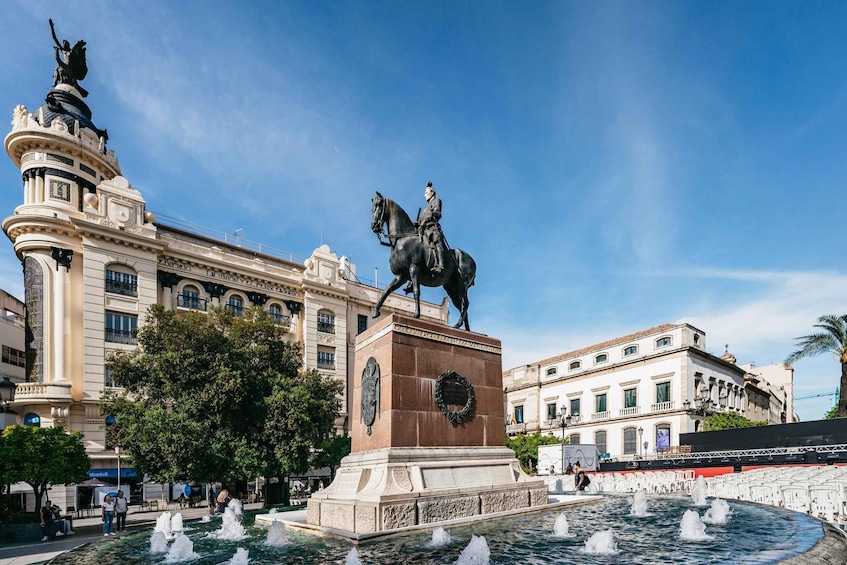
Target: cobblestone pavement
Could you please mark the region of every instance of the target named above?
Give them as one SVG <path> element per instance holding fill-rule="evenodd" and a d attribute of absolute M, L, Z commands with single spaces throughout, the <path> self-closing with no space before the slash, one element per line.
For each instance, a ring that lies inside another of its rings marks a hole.
<path fill-rule="evenodd" d="M 99 516 L 73 520 L 75 534 L 57 538 L 53 541 L 41 542 L 24 542 L 9 544 L 0 544 L 0 565 L 25 565 L 45 562 L 65 552 L 85 544 L 102 538 L 102 522 Z M 181 509 L 173 503 L 163 510 L 141 512 L 132 510 L 128 513 L 126 523 L 127 529 L 134 532 L 145 529 L 152 529 L 158 517 L 163 511 L 180 512 L 186 521 L 200 518 L 210 513 L 207 506 Z M 258 510 L 262 508 L 262 503 L 244 504 L 244 510 Z"/>

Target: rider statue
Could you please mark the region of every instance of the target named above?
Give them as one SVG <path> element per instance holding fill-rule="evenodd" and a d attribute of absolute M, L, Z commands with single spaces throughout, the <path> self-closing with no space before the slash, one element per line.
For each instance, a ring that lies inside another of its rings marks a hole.
<path fill-rule="evenodd" d="M 84 98 L 89 93 L 79 85 L 79 81 L 84 79 L 88 72 L 86 60 L 86 42 L 81 40 L 76 43 L 72 49 L 67 39 L 60 42 L 56 34 L 52 19 L 50 19 L 51 34 L 55 44 L 54 48 L 57 65 L 54 75 L 54 87 L 60 84 L 67 84 L 78 90 Z"/>
<path fill-rule="evenodd" d="M 432 185 L 432 181 L 428 181 L 426 187 L 424 195 L 427 203 L 419 222 L 419 235 L 424 246 L 429 250 L 433 252 L 435 259 L 435 264 L 432 270 L 435 273 L 441 273 L 447 264 L 446 259 L 447 247 L 440 224 L 442 205 L 441 200 L 436 196 L 436 192 Z"/>

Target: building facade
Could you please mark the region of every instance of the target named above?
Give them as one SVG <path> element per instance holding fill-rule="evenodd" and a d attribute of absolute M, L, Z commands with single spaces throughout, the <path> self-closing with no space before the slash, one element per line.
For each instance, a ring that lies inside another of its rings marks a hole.
<path fill-rule="evenodd" d="M 508 433 L 540 433 L 566 437 L 570 443 L 596 444 L 599 453 L 614 459 L 625 459 L 667 450 L 679 445 L 679 434 L 698 431 L 708 413 L 732 411 L 745 415 L 749 410 L 746 371 L 736 365 L 729 353 L 720 358 L 706 352 L 706 333 L 688 324 L 662 325 L 506 371 L 503 376 Z M 570 417 L 569 421 L 561 419 L 563 414 Z"/>
<path fill-rule="evenodd" d="M 147 208 L 141 192 L 122 176 L 117 156 L 107 146 L 107 133 L 96 126 L 79 90 L 61 83 L 48 93 L 46 103 L 32 112 L 20 105 L 13 112 L 12 130 L 5 138 L 6 151 L 21 173 L 21 203 L 1 224 L 24 268 L 27 338 L 11 342 L 18 364 L 8 369 L 20 382 L 12 409 L 16 423 L 64 427 L 70 431 L 84 431 L 86 447 L 93 463 L 92 477 L 116 480 L 119 466 L 115 451 L 106 445 L 105 421 L 99 405 L 104 391 L 115 386 L 103 364 L 112 352 L 135 348 L 135 333 L 151 304 L 183 312 L 205 312 L 218 305 L 239 314 L 249 306 L 260 306 L 288 331 L 289 339 L 302 346 L 304 366 L 344 381 L 346 388 L 336 429 L 340 432 L 348 429 L 353 376 L 352 353 L 356 335 L 369 327 L 371 312 L 382 291 L 356 281 L 355 266 L 323 244 L 304 260 L 238 238 L 160 221 Z M 421 316 L 429 321 L 448 323 L 448 302 L 440 304 L 421 303 Z M 392 294 L 382 312 L 414 313 L 413 299 Z M 52 492 L 52 501 L 74 507 L 72 494 Z M 141 482 L 132 469 L 121 470 L 122 480 Z M 20 351 L 26 351 L 26 362 L 20 366 Z"/>

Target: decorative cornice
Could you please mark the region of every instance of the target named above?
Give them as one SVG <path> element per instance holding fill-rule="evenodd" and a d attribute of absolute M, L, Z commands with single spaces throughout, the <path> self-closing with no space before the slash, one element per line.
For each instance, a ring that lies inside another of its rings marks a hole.
<path fill-rule="evenodd" d="M 245 294 L 252 304 L 262 306 L 269 300 L 269 296 L 267 294 L 251 291 L 245 291 Z"/>
<path fill-rule="evenodd" d="M 357 342 L 355 350 L 358 351 L 388 334 L 392 332 L 414 336 L 455 346 L 498 354 L 502 354 L 502 348 L 488 344 L 462 338 L 452 336 L 437 332 L 422 329 L 394 322 L 388 325 L 360 342 Z"/>

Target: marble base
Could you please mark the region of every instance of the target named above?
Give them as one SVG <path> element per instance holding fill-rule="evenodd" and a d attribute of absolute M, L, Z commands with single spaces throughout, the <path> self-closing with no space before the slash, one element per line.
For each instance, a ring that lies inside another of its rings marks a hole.
<path fill-rule="evenodd" d="M 307 520 L 310 525 L 356 533 L 370 533 L 535 507 L 548 504 L 548 490 L 543 480 L 531 478 L 522 471 L 513 451 L 504 447 L 480 447 L 436 448 L 388 448 L 354 453 L 344 458 L 333 483 L 323 490 L 313 494 L 308 503 Z"/>

